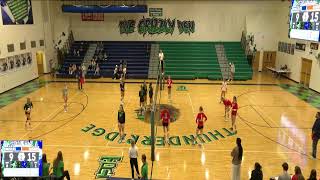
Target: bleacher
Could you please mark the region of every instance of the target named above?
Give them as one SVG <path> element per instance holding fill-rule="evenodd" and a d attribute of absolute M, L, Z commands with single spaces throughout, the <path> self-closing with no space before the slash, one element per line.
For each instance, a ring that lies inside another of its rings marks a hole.
<path fill-rule="evenodd" d="M 170 75 L 174 79 L 193 79 L 200 78 L 217 79 L 221 79 L 222 77 L 215 49 L 213 43 L 209 42 L 160 42 L 159 44 L 164 53 L 165 57 L 165 71 L 166 75 Z"/>
<path fill-rule="evenodd" d="M 104 51 L 107 52 L 107 57 L 108 55 L 107 61 L 99 61 L 101 75 L 105 77 L 112 77 L 115 66 L 117 65 L 119 66 L 121 60 L 127 62 L 127 78 L 147 78 L 148 76 L 149 61 L 150 53 L 150 48 L 151 42 L 125 42 L 104 42 Z"/>
<path fill-rule="evenodd" d="M 69 75 L 69 68 L 70 64 L 75 64 L 76 66 L 80 66 L 83 60 L 87 50 L 88 46 L 88 42 L 76 41 L 72 44 L 72 45 L 68 54 L 65 56 L 64 61 L 57 75 L 57 77 L 67 78 L 72 77 L 76 77 L 73 75 Z M 81 49 L 82 46 L 82 51 L 79 52 L 80 56 L 76 55 L 74 55 L 74 48 L 76 51 Z"/>
<path fill-rule="evenodd" d="M 227 57 L 229 62 L 233 62 L 235 65 L 235 71 L 234 80 L 245 80 L 252 79 L 252 69 L 250 65 L 249 65 L 244 51 L 241 46 L 241 43 L 239 42 L 223 42 L 224 47 L 225 51 Z"/>

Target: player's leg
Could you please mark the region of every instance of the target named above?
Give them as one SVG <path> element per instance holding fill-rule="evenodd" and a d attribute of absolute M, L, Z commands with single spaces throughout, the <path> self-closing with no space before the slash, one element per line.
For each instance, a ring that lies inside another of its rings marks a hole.
<path fill-rule="evenodd" d="M 67 109 L 67 105 L 68 97 L 66 95 L 64 98 L 64 110 L 66 113 Z"/>
<path fill-rule="evenodd" d="M 202 141 L 200 139 L 201 137 L 200 136 L 204 137 L 203 136 L 203 128 L 204 128 L 203 126 L 200 130 L 200 132 L 198 136 L 199 136 L 199 141 L 202 145 Z"/>
<path fill-rule="evenodd" d="M 124 131 L 125 127 L 125 123 L 122 123 L 121 127 L 122 133 L 122 140 L 124 137 L 124 133 L 125 135 Z"/>
<path fill-rule="evenodd" d="M 236 115 L 233 115 L 234 121 L 234 132 L 237 133 L 236 122 Z"/>
<path fill-rule="evenodd" d="M 227 106 L 225 106 L 225 112 L 224 116 L 226 119 L 227 113 Z"/>
<path fill-rule="evenodd" d="M 220 103 L 222 103 L 224 95 L 223 96 L 224 91 L 221 91 L 220 99 Z"/>
<path fill-rule="evenodd" d="M 168 145 L 170 145 L 169 142 L 169 136 L 170 138 L 169 133 L 169 128 L 170 124 L 168 124 L 167 129 L 167 140 L 166 141 Z"/>
<path fill-rule="evenodd" d="M 163 123 L 163 128 L 164 138 L 166 141 L 166 130 L 165 123 Z"/>
<path fill-rule="evenodd" d="M 230 129 L 233 131 L 234 130 L 235 120 L 235 116 L 233 115 L 231 115 L 232 123 L 232 125 Z"/>
<path fill-rule="evenodd" d="M 122 123 L 118 122 L 118 129 L 120 137 L 121 137 L 121 132 L 122 134 L 121 129 L 121 124 Z"/>
<path fill-rule="evenodd" d="M 197 141 L 197 139 L 199 132 L 199 128 L 197 126 L 196 131 L 196 135 L 193 142 L 193 145 L 195 145 Z"/>

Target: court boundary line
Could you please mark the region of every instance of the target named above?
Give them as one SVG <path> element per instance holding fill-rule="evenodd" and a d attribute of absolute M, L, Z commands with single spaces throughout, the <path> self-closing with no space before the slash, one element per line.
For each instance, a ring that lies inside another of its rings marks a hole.
<path fill-rule="evenodd" d="M 124 104 L 124 109 L 126 109 L 126 108 L 131 101 L 132 95 L 129 95 L 129 97 L 127 101 L 127 103 L 123 102 Z M 117 128 L 118 124 L 118 122 L 117 123 L 116 122 L 112 132 L 115 132 Z M 111 113 L 113 116 L 113 113 L 115 117 L 116 115 L 117 110 L 113 110 L 115 111 Z M 108 147 L 110 142 L 111 141 L 108 141 L 105 147 Z M 121 99 L 121 95 L 120 93 L 120 97 Z M 120 99 L 120 103 L 121 105 L 121 101 Z M 117 120 L 118 121 L 118 118 Z"/>
<path fill-rule="evenodd" d="M 166 150 L 185 151 L 196 151 L 215 152 L 231 152 L 231 149 L 199 149 L 198 147 L 194 148 L 183 148 L 179 147 L 175 148 L 169 147 L 161 147 L 157 146 L 157 149 Z M 103 145 L 64 145 L 52 144 L 48 144 L 47 147 L 56 147 L 75 148 L 104 148 L 107 146 Z M 293 151 L 263 151 L 251 150 L 247 150 L 244 152 L 255 153 L 266 153 L 275 154 L 279 153 L 288 154 L 300 154 L 299 152 Z M 128 149 L 128 147 L 124 146 L 108 146 L 108 148 L 115 149 Z M 148 146 L 141 146 L 143 147 L 139 147 L 139 149 L 150 150 L 150 147 Z"/>
<path fill-rule="evenodd" d="M 61 112 L 61 107 L 65 106 L 63 105 L 65 104 L 58 106 L 58 108 L 51 113 L 45 118 L 44 119 L 46 120 L 41 121 L 34 127 L 30 130 L 26 130 L 28 131 L 19 139 L 22 139 L 29 134 L 44 122 L 47 121 L 48 121 L 48 120 L 52 115 L 56 114 L 60 114 Z M 79 91 L 77 91 L 76 94 L 73 95 L 70 99 L 70 100 L 75 98 L 75 97 L 79 95 Z M 60 112 L 58 111 L 59 109 L 60 111 Z M 32 121 L 31 122 L 32 124 Z"/>
<path fill-rule="evenodd" d="M 238 116 L 242 121 L 243 122 L 251 129 L 255 131 L 255 132 L 263 137 L 268 140 L 275 143 L 276 144 L 288 149 L 289 150 L 295 152 L 300 155 L 308 157 L 309 159 L 313 159 L 320 160 L 320 159 L 316 158 L 311 158 L 309 154 L 308 156 L 308 152 L 301 152 L 298 150 L 291 148 L 286 145 L 281 143 L 276 140 L 274 140 L 266 135 L 265 135 L 261 133 L 255 128 L 248 124 L 247 120 L 246 120 L 239 115 Z M 243 93 L 236 97 L 238 97 L 238 98 L 244 95 L 246 95 L 253 92 L 260 92 L 264 90 L 255 90 L 253 91 L 248 91 Z M 283 131 L 283 128 L 282 131 L 287 137 L 292 139 L 287 133 Z M 275 123 L 271 118 L 272 123 L 275 124 Z M 249 100 L 250 102 L 250 98 L 248 98 Z M 283 89 L 280 90 L 283 91 Z M 292 128 L 294 127 L 289 127 Z M 297 146 L 300 147 L 302 146 Z M 279 89 L 278 91 L 280 91 Z M 249 106 L 248 104 L 247 106 Z M 270 126 L 269 128 L 271 128 Z M 302 149 L 301 147 L 300 149 Z M 259 114 L 258 115 L 259 117 Z"/>

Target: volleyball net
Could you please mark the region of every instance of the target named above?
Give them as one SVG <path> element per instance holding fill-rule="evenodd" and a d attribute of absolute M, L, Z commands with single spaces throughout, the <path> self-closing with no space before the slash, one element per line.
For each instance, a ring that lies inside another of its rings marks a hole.
<path fill-rule="evenodd" d="M 153 102 L 151 106 L 150 120 L 151 130 L 151 158 L 152 162 L 151 173 L 151 179 L 152 177 L 153 167 L 153 163 L 155 160 L 155 142 L 157 131 L 156 120 L 160 119 L 161 118 L 156 116 L 160 116 L 160 108 L 161 92 L 163 81 L 163 76 L 161 70 L 160 64 L 158 64 L 157 73 L 157 77 L 153 100 Z"/>

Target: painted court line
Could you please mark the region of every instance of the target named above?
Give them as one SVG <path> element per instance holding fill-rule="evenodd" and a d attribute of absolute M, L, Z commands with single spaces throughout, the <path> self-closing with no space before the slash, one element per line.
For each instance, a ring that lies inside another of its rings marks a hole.
<path fill-rule="evenodd" d="M 127 103 L 124 102 L 124 109 L 126 109 L 127 105 L 130 103 L 132 96 L 129 96 Z M 114 127 L 112 132 L 113 132 L 117 129 L 118 123 L 116 123 Z M 112 116 L 113 114 L 115 118 L 115 116 L 117 111 L 115 109 L 112 114 Z M 103 147 L 108 147 L 108 146 L 110 142 L 109 140 L 106 145 L 106 146 Z"/>
<path fill-rule="evenodd" d="M 64 107 L 64 105 L 65 104 L 61 105 L 51 113 L 44 119 L 40 122 L 34 127 L 29 131 L 29 130 L 19 139 L 23 139 L 25 137 L 38 127 L 44 122 L 48 120 L 51 116 L 58 112 L 60 109 Z M 77 93 L 71 97 L 68 101 L 69 101 L 75 98 L 79 93 L 79 91 L 77 91 Z M 32 121 L 31 122 L 32 124 Z"/>
<path fill-rule="evenodd" d="M 269 116 L 262 112 L 265 112 L 260 108 L 262 107 L 256 106 L 259 111 L 261 111 L 258 113 L 260 113 L 266 117 L 268 119 L 269 119 L 270 122 L 276 126 L 278 126 L 278 124 Z M 279 130 L 283 132 L 282 133 L 286 135 L 289 139 L 294 139 L 284 130 L 282 129 Z M 301 149 L 303 149 L 300 144 L 298 144 L 293 140 L 293 143 L 297 146 L 298 146 L 299 151 Z M 255 97 L 249 96 L 248 99 L 250 103 L 253 103 L 251 99 L 252 98 L 254 98 L 256 101 Z M 303 152 L 302 150 L 302 153 L 306 153 L 308 152 Z M 282 143 L 280 142 L 276 141 L 279 143 Z"/>
<path fill-rule="evenodd" d="M 214 152 L 231 152 L 231 150 L 229 149 L 215 149 L 217 150 L 212 149 L 208 149 L 190 148 L 179 148 L 161 147 L 157 147 L 157 149 L 164 150 L 184 151 L 195 151 Z M 51 147 L 56 147 L 75 148 L 104 148 L 107 146 L 101 145 L 60 145 L 55 145 L 51 144 L 53 145 L 46 145 L 44 146 Z M 290 152 L 286 151 L 264 151 L 250 150 L 246 150 L 245 153 L 260 153 L 279 154 L 300 154 L 300 153 L 293 151 Z M 128 149 L 129 145 L 127 146 L 120 147 L 114 146 L 108 146 L 108 148 L 115 149 Z M 143 147 L 139 147 L 139 149 L 150 150 L 150 146 L 141 146 Z"/>
<path fill-rule="evenodd" d="M 195 115 L 195 112 L 193 103 L 189 92 L 187 92 L 189 99 L 190 104 L 192 109 L 193 115 Z"/>

